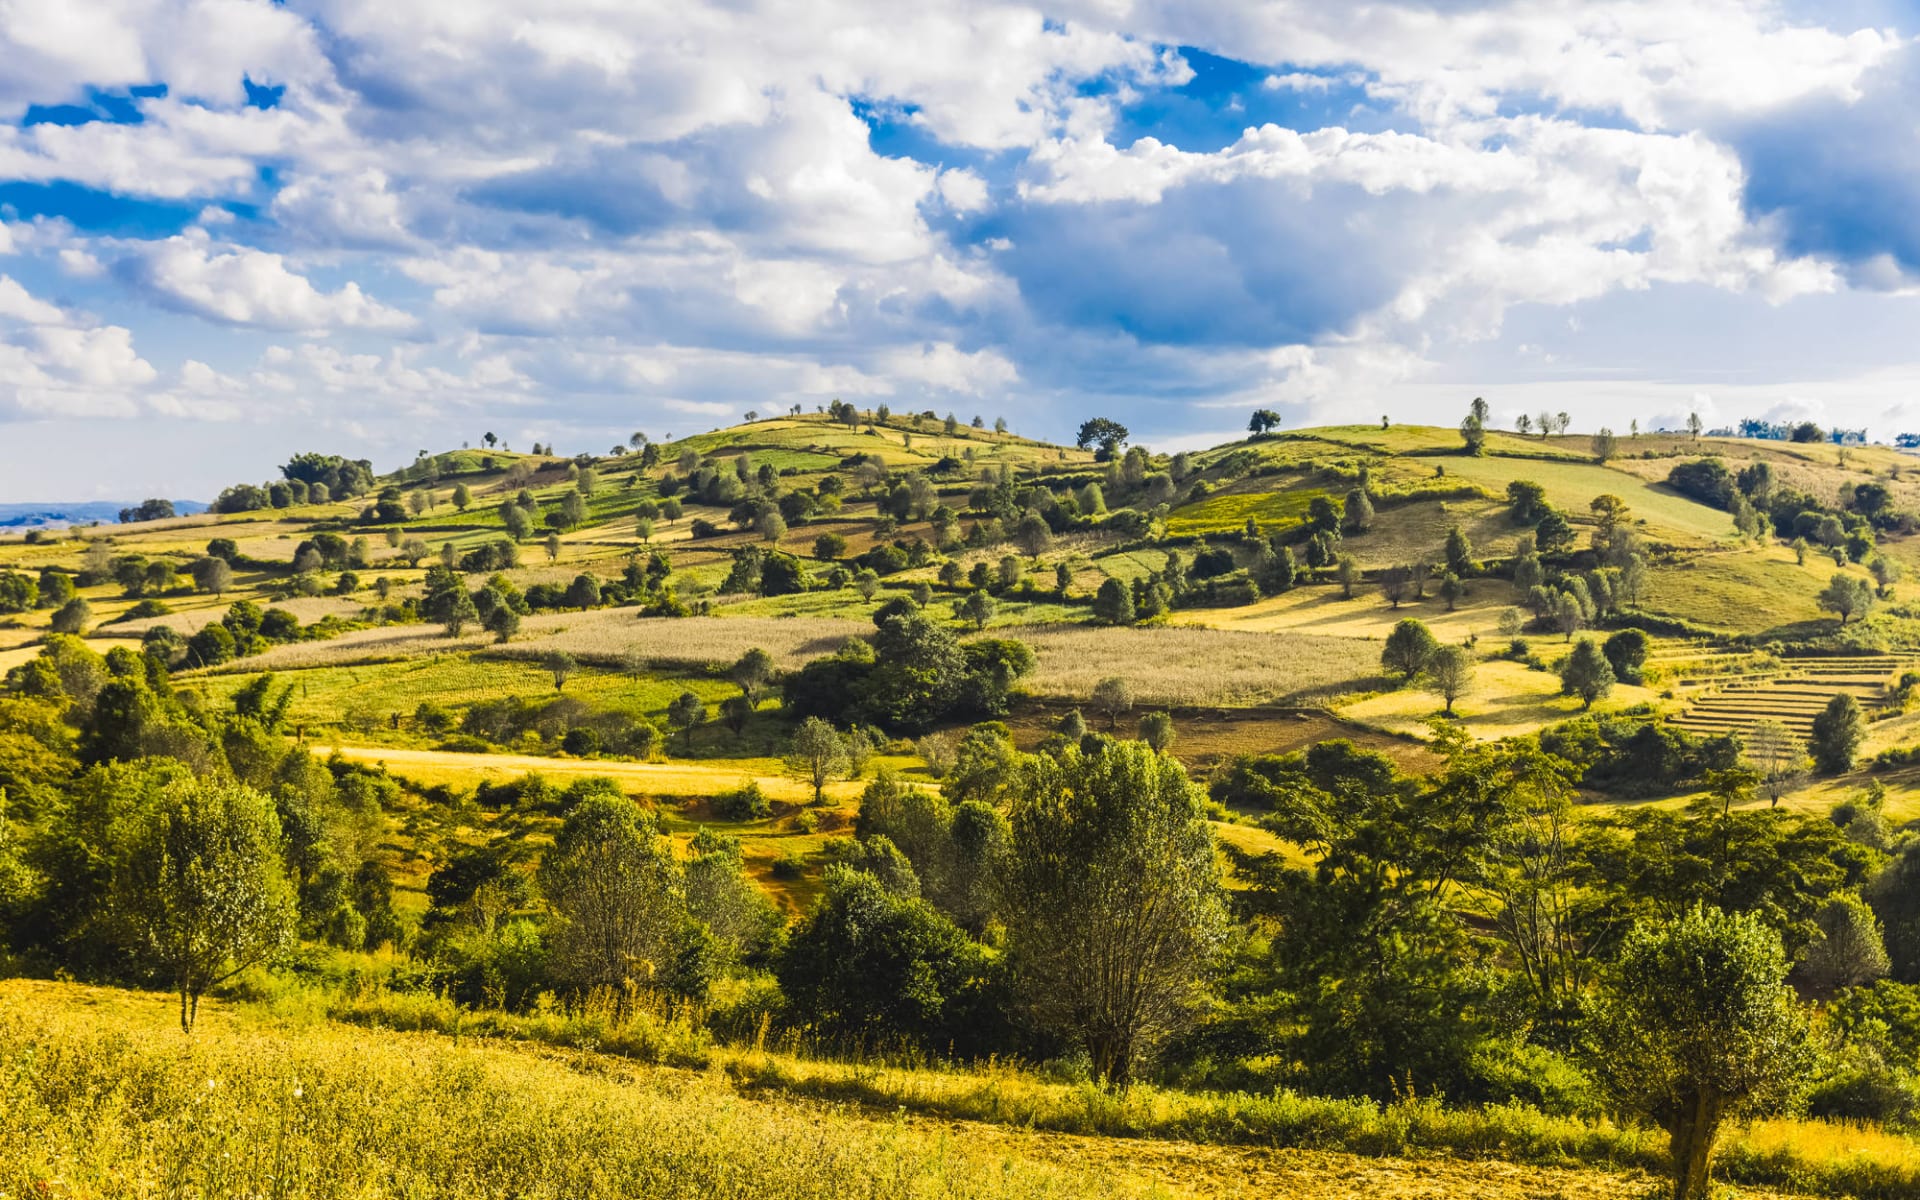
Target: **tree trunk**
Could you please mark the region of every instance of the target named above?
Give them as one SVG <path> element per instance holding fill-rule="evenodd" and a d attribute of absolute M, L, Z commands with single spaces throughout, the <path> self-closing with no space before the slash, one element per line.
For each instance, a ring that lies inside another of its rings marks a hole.
<path fill-rule="evenodd" d="M 1674 1200 L 1706 1200 L 1710 1193 L 1710 1177 L 1711 1157 L 1721 1120 L 1721 1105 L 1711 1093 L 1704 1091 L 1693 1097 L 1687 1111 L 1675 1121 L 1672 1127 L 1670 1148 L 1673 1162 Z"/>
<path fill-rule="evenodd" d="M 1120 1030 L 1088 1034 L 1087 1047 L 1095 1077 L 1099 1082 L 1123 1088 L 1130 1083 L 1132 1061 L 1131 1037 Z"/>

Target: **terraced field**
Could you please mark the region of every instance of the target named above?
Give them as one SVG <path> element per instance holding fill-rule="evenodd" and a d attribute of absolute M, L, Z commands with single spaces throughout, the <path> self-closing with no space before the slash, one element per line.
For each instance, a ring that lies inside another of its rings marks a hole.
<path fill-rule="evenodd" d="M 1726 676 L 1699 696 L 1671 723 L 1694 734 L 1711 735 L 1745 732 L 1763 720 L 1775 720 L 1800 736 L 1810 736 L 1813 720 L 1837 694 L 1852 694 L 1868 711 L 1885 706 L 1899 674 L 1920 665 L 1920 654 L 1894 654 L 1790 659 L 1774 669 Z"/>

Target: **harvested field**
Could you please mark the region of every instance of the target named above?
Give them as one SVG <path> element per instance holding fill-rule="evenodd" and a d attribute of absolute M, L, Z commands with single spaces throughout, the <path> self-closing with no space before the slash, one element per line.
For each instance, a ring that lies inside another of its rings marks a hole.
<path fill-rule="evenodd" d="M 586 662 L 611 666 L 629 652 L 637 652 L 654 666 L 703 668 L 712 664 L 731 663 L 751 647 L 766 649 L 782 668 L 792 668 L 813 657 L 834 651 L 847 637 L 870 633 L 870 622 L 832 618 L 721 617 L 672 619 L 639 617 L 633 608 L 537 614 L 524 620 L 519 638 L 497 650 L 505 658 L 537 658 L 554 649 L 563 650 Z M 434 625 L 405 625 L 355 631 L 329 641 L 285 645 L 220 669 L 225 673 L 291 669 L 375 662 L 488 647 L 493 637 L 475 629 L 455 638 Z"/>
<path fill-rule="evenodd" d="M 1027 627 L 1005 631 L 1032 645 L 1039 660 L 1036 672 L 1024 683 L 1028 692 L 1049 697 L 1087 697 L 1100 680 L 1118 676 L 1129 683 L 1137 704 L 1161 707 L 1204 707 L 1302 701 L 1337 692 L 1369 678 L 1378 670 L 1378 649 L 1352 639 L 1296 634 L 1241 633 L 1188 627 L 1113 628 L 1063 625 Z"/>
<path fill-rule="evenodd" d="M 1394 759 L 1405 771 L 1416 772 L 1434 769 L 1440 760 L 1424 743 L 1409 738 L 1388 736 L 1373 729 L 1349 724 L 1323 712 L 1267 708 L 1174 708 L 1170 710 L 1177 734 L 1172 753 L 1196 773 L 1204 773 L 1239 755 L 1278 754 L 1304 749 L 1324 740 L 1345 739 Z M 1080 702 L 1048 699 L 1023 703 L 1007 721 L 1021 750 L 1032 750 L 1053 731 L 1070 709 L 1080 708 L 1090 728 L 1104 732 L 1107 722 Z M 1140 716 L 1157 708 L 1138 704 L 1133 712 L 1119 721 L 1117 733 L 1130 736 Z"/>

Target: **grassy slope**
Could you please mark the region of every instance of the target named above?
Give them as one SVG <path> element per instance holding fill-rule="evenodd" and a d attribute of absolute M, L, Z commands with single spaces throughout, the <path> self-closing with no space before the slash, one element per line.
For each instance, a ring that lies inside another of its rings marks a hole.
<path fill-rule="evenodd" d="M 192 1040 L 179 1034 L 170 997 L 65 984 L 0 982 L 0 1128 L 0 1196 L 222 1195 L 584 1198 L 626 1196 L 1013 1198 L 1111 1196 L 1438 1200 L 1644 1197 L 1654 1182 L 1624 1165 L 1658 1162 L 1658 1138 L 1521 1114 L 1450 1113 L 1428 1099 L 1379 1108 L 1303 1098 L 1196 1095 L 1139 1087 L 1121 1095 L 1041 1080 L 1006 1066 L 944 1071 L 808 1061 L 752 1049 L 703 1051 L 684 1044 L 670 1059 L 708 1068 L 685 1070 L 556 1046 L 380 1031 L 382 1019 L 432 1029 L 441 1013 L 347 1003 L 348 1015 L 374 1029 L 335 1026 L 296 996 L 267 1008 L 207 1002 Z M 1771 1122 L 1733 1133 L 1722 1157 L 1726 1172 L 1747 1179 L 1798 1179 L 1829 1192 L 1849 1183 L 1888 1197 L 1914 1185 L 1920 1165 L 1911 1142 L 1834 1126 Z M 609 1046 L 632 1045 L 625 1026 L 600 1026 Z M 595 1035 L 546 1022 L 561 1043 Z M 1609 1170 L 1568 1169 L 1576 1161 L 1610 1163 Z M 1757 1200 L 1783 1194 L 1743 1186 Z"/>

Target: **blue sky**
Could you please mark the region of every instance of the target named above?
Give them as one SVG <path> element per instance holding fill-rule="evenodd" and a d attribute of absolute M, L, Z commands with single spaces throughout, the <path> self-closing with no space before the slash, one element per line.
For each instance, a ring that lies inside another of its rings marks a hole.
<path fill-rule="evenodd" d="M 857 0 L 788 5 L 509 3 L 505 0 L 74 0 L 0 9 L 0 501 L 210 495 L 307 448 L 369 455 L 384 467 L 492 432 L 597 452 L 639 430 L 665 437 L 832 398 L 1007 419 L 1023 433 L 1062 438 L 1090 414 L 1115 415 L 1158 448 L 1230 437 L 1253 407 L 1277 408 L 1291 425 L 1340 420 L 1455 421 L 1471 396 L 1487 396 L 1497 417 L 1564 408 L 1579 428 L 1799 416 L 1891 435 L 1920 428 L 1920 132 L 1920 16 L 1909 4 L 1619 0 L 1341 5 L 1294 0 L 902 6 Z"/>

